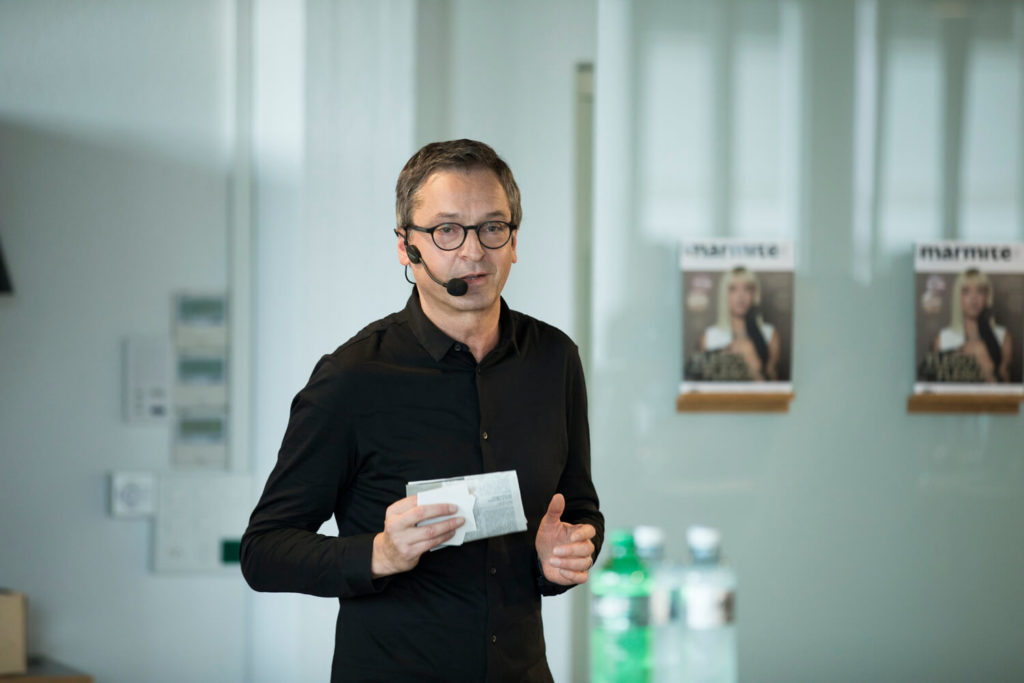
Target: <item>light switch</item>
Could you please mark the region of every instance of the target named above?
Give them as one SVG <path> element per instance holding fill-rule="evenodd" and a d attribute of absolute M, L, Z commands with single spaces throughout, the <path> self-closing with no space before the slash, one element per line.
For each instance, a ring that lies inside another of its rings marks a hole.
<path fill-rule="evenodd" d="M 153 473 L 145 472 L 115 472 L 110 474 L 110 512 L 112 516 L 120 518 L 139 518 L 153 516 L 156 511 L 156 477 Z"/>

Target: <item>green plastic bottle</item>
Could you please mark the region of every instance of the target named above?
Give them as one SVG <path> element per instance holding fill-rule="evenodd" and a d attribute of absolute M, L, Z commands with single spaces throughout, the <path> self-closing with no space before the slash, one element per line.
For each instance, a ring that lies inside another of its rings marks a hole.
<path fill-rule="evenodd" d="M 653 587 L 652 573 L 638 558 L 632 531 L 618 530 L 610 533 L 607 546 L 610 559 L 594 573 L 589 582 L 592 594 L 591 607 L 592 626 L 590 648 L 591 680 L 595 683 L 644 683 L 652 680 L 652 659 L 653 633 L 650 623 L 650 598 Z"/>

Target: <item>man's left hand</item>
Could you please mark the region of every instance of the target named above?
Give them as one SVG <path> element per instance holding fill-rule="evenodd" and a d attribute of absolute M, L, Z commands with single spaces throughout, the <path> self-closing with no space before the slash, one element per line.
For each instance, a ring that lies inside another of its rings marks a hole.
<path fill-rule="evenodd" d="M 570 524 L 560 521 L 565 507 L 564 496 L 556 493 L 549 504 L 548 510 L 540 522 L 535 543 L 536 550 L 541 563 L 545 578 L 556 584 L 568 586 L 586 582 L 592 562 L 594 547 L 592 540 L 596 533 L 595 528 L 589 524 Z"/>

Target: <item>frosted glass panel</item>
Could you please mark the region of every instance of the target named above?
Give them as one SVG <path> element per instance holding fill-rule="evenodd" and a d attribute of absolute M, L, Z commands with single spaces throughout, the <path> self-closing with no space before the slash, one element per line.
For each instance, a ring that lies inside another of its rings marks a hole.
<path fill-rule="evenodd" d="M 710 134 L 712 90 L 710 26 L 707 7 L 702 3 L 687 2 L 672 6 L 651 8 L 637 43 L 637 66 L 636 74 L 638 183 L 640 223 L 649 235 L 673 235 L 681 229 L 707 235 L 711 231 L 712 179 L 708 162 L 713 152 Z M 673 29 L 663 31 L 665 24 Z"/>
<path fill-rule="evenodd" d="M 1013 5 L 998 4 L 985 7 L 976 20 L 974 49 L 969 53 L 968 76 L 969 87 L 966 96 L 963 202 L 960 220 L 960 233 L 965 240 L 1011 240 L 1019 234 L 1022 218 L 1019 192 L 1022 185 L 1022 140 L 1020 123 L 1023 119 L 1021 63 L 1024 59 L 1024 35 L 1014 34 Z"/>
<path fill-rule="evenodd" d="M 734 107 L 731 118 L 734 132 L 733 169 L 732 178 L 735 189 L 733 195 L 732 234 L 738 237 L 764 238 L 769 237 L 791 237 L 795 230 L 795 215 L 789 214 L 784 191 L 787 174 L 792 174 L 796 170 L 786 166 L 786 145 L 795 143 L 784 135 L 786 107 L 785 96 L 795 94 L 786 91 L 783 84 L 787 76 L 798 68 L 798 64 L 786 61 L 787 54 L 782 50 L 781 19 L 780 7 L 774 3 L 743 3 L 737 17 L 734 70 Z"/>
<path fill-rule="evenodd" d="M 702 236 L 719 234 L 745 237 L 792 236 L 797 212 L 794 194 L 797 158 L 794 125 L 800 119 L 793 86 L 799 66 L 794 45 L 800 37 L 788 33 L 784 14 L 789 3 L 728 3 L 686 2 L 667 5 L 648 3 L 637 6 L 639 16 L 635 78 L 637 105 L 638 218 L 644 232 L 654 237 L 674 238 L 679 232 Z"/>
<path fill-rule="evenodd" d="M 907 251 L 915 240 L 925 241 L 940 238 L 942 229 L 939 196 L 941 185 L 942 93 L 940 27 L 929 7 L 920 3 L 901 3 L 891 11 L 890 33 L 878 37 L 886 43 L 888 59 L 883 68 L 885 87 L 883 94 L 882 127 L 880 219 L 881 249 L 887 257 L 897 257 Z"/>
<path fill-rule="evenodd" d="M 632 51 L 597 50 L 595 160 L 627 158 L 634 164 L 618 174 L 596 167 L 595 195 L 604 206 L 631 207 L 617 222 L 595 217 L 594 325 L 589 374 L 595 476 L 610 528 L 655 522 L 668 530 L 668 555 L 682 558 L 684 527 L 702 521 L 722 528 L 726 553 L 737 569 L 740 679 L 753 681 L 1024 680 L 1024 416 L 909 415 L 905 406 L 915 378 L 913 242 L 948 238 L 1024 241 L 1021 219 L 1021 85 L 1024 81 L 1022 3 L 812 2 L 646 0 L 632 3 L 602 2 L 598 21 L 630 12 Z M 674 411 L 681 370 L 682 299 L 677 246 L 683 239 L 745 234 L 796 241 L 792 378 L 796 397 L 787 415 L 689 414 Z M 955 45 L 965 45 L 959 156 L 950 153 L 954 68 Z M 946 188 L 957 175 L 958 235 L 943 235 Z M 599 107 L 622 103 L 632 101 L 631 117 L 611 118 Z M 624 89 L 609 93 L 608 72 L 632 74 Z"/>

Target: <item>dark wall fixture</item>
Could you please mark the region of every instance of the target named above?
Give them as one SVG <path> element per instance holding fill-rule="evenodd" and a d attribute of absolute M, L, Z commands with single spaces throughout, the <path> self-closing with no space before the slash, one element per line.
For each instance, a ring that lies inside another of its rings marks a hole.
<path fill-rule="evenodd" d="M 13 293 L 13 287 L 8 272 L 4 258 L 2 244 L 0 244 L 0 294 L 9 294 Z"/>

